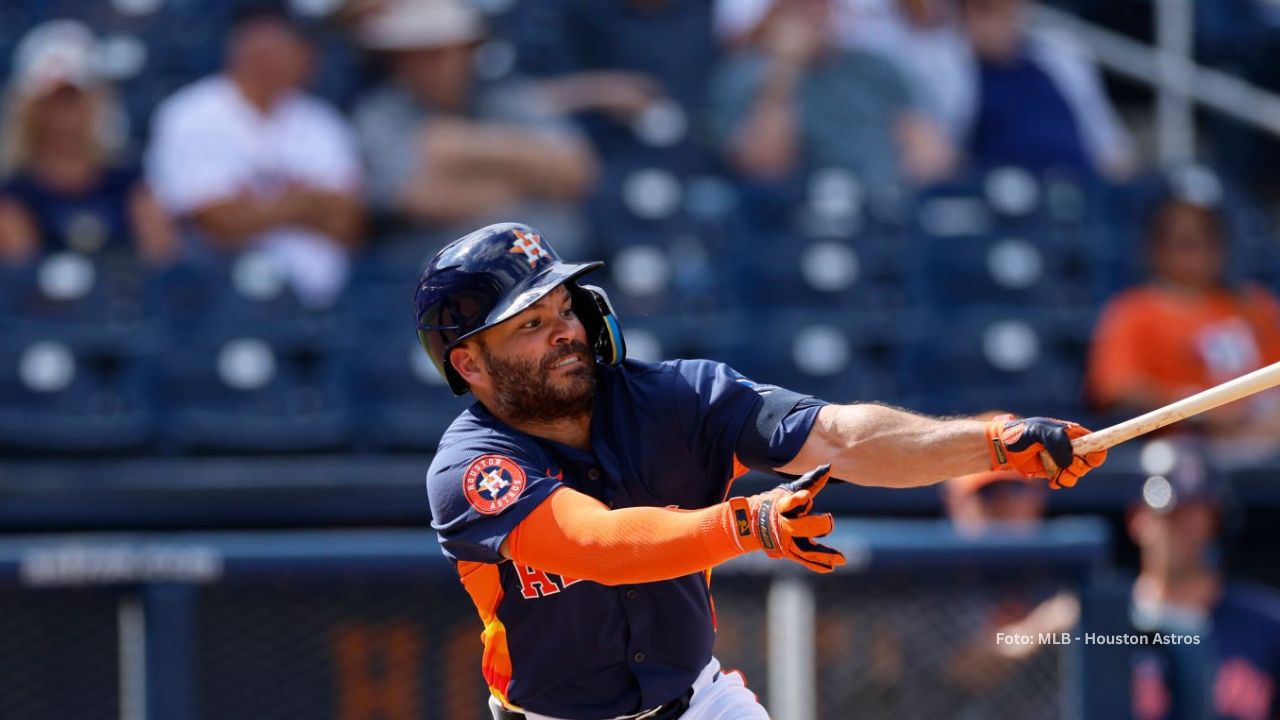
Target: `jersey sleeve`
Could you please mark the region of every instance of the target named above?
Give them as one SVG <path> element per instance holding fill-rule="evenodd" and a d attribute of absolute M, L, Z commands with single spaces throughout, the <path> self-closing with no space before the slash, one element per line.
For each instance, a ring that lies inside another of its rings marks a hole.
<path fill-rule="evenodd" d="M 694 444 L 695 450 L 704 454 L 711 466 L 736 461 L 752 469 L 767 470 L 784 465 L 795 457 L 806 440 L 818 413 L 826 402 L 773 385 L 756 383 L 724 364 L 703 360 L 676 362 L 677 375 L 682 386 L 677 411 Z"/>
<path fill-rule="evenodd" d="M 560 477 L 551 475 L 551 468 L 537 451 L 514 442 L 490 438 L 481 442 L 461 443 L 441 447 L 428 471 L 427 484 L 432 517 L 432 527 L 436 532 L 445 555 L 454 561 L 501 562 L 500 547 L 511 531 L 561 484 Z"/>

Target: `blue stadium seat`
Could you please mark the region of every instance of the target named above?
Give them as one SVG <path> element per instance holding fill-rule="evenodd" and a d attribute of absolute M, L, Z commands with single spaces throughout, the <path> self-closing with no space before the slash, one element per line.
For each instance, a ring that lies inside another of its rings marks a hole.
<path fill-rule="evenodd" d="M 583 282 L 603 286 L 623 320 L 636 315 L 667 314 L 708 316 L 733 311 L 739 306 L 732 284 L 738 281 L 734 256 L 719 253 L 713 238 L 689 232 L 663 238 L 646 235 L 633 236 L 630 242 L 605 255 L 606 267 L 584 278 Z"/>
<path fill-rule="evenodd" d="M 163 355 L 159 381 L 164 401 L 164 439 L 169 446 L 180 451 L 274 453 L 332 450 L 343 448 L 349 439 L 350 412 L 339 363 L 334 353 L 321 346 L 292 342 L 293 338 L 264 336 L 225 330 L 194 335 L 176 345 Z"/>
<path fill-rule="evenodd" d="M 742 251 L 734 271 L 744 306 L 755 310 L 781 306 L 864 313 L 887 314 L 903 311 L 917 304 L 918 291 L 915 273 L 909 270 L 912 259 L 905 257 L 905 248 L 892 246 L 867 239 L 849 240 L 838 238 L 803 239 L 789 236 L 760 234 Z"/>
<path fill-rule="evenodd" d="M 146 447 L 152 437 L 154 419 L 149 400 L 150 378 L 141 353 L 127 354 L 122 346 L 97 342 L 83 335 L 28 331 L 7 334 L 0 346 L 0 452 L 51 452 L 59 455 L 137 451 Z"/>
<path fill-rule="evenodd" d="M 340 339 L 345 320 L 342 306 L 327 308 L 308 308 L 277 273 L 259 258 L 245 254 L 229 265 L 188 263 L 176 265 L 150 277 L 147 292 L 147 305 L 160 314 L 167 333 L 178 343 L 198 341 L 205 336 L 249 334 L 267 337 L 274 343 L 302 347 L 321 347 Z"/>
<path fill-rule="evenodd" d="M 346 373 L 357 419 L 356 442 L 360 448 L 388 451 L 434 452 L 442 434 L 455 417 L 475 400 L 470 395 L 456 398 L 419 344 L 416 335 L 408 322 L 411 313 L 405 312 L 403 323 L 365 326 L 359 334 L 359 345 L 348 354 Z"/>
<path fill-rule="evenodd" d="M 1086 309 L 1100 299 L 1086 252 L 1082 248 L 1061 245 L 1045 241 L 1045 234 L 1032 229 L 1030 235 L 985 235 L 954 237 L 922 237 L 918 240 L 923 264 L 922 286 L 932 305 L 942 311 L 984 304 L 1009 304 L 1024 307 Z"/>
<path fill-rule="evenodd" d="M 842 313 L 783 311 L 749 316 L 749 325 L 738 334 L 739 344 L 727 350 L 724 358 L 740 372 L 758 382 L 776 384 L 834 402 L 865 401 L 896 401 L 902 392 L 899 371 L 903 346 L 899 339 L 879 325 L 860 322 L 857 317 Z"/>
<path fill-rule="evenodd" d="M 1077 410 L 1066 414 L 1078 414 L 1083 366 L 1092 318 L 1016 307 L 976 307 L 960 311 L 939 326 L 929 340 L 912 347 L 906 361 L 912 407 L 932 412 L 953 413 L 974 413 L 997 408 L 1039 414 Z"/>
<path fill-rule="evenodd" d="M 156 340 L 158 313 L 147 302 L 145 291 L 147 276 L 145 268 L 130 258 L 115 256 L 90 256 L 72 252 L 49 255 L 25 266 L 0 271 L 0 333 L 49 333 L 65 337 L 72 336 L 93 344 L 114 344 L 124 347 L 152 346 Z"/>

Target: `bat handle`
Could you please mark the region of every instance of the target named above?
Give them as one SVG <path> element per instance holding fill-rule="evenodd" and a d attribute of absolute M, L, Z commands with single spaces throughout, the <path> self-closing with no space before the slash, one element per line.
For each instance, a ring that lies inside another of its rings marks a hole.
<path fill-rule="evenodd" d="M 1074 439 L 1072 443 L 1073 450 L 1073 454 L 1081 456 L 1107 449 L 1127 438 L 1111 441 L 1108 437 L 1104 430 L 1088 434 Z"/>

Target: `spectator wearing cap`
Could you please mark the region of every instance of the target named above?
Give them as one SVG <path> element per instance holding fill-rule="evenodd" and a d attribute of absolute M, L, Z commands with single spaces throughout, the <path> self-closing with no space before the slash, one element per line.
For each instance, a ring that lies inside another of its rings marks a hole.
<path fill-rule="evenodd" d="M 1147 411 L 1280 360 L 1280 303 L 1271 291 L 1252 283 L 1231 284 L 1226 277 L 1227 240 L 1222 217 L 1213 199 L 1174 189 L 1154 204 L 1147 221 L 1145 247 L 1150 279 L 1144 284 L 1119 293 L 1104 306 L 1092 337 L 1086 380 L 1087 394 L 1099 409 L 1128 415 Z M 1280 441 L 1280 410 L 1275 393 L 1263 393 L 1188 420 L 1213 439 L 1215 448 L 1242 461 L 1272 452 Z"/>
<path fill-rule="evenodd" d="M 962 25 L 977 57 L 975 102 L 965 134 L 972 161 L 980 167 L 1011 165 L 1035 171 L 1065 170 L 1084 177 L 1126 178 L 1133 171 L 1135 163 L 1132 141 L 1106 95 L 1096 68 L 1084 50 L 1067 35 L 1028 26 L 1026 0 L 961 0 Z"/>
<path fill-rule="evenodd" d="M 252 249 L 268 257 L 303 302 L 320 307 L 331 303 L 346 281 L 350 251 L 361 242 L 360 163 L 349 128 L 340 113 L 302 90 L 311 69 L 311 51 L 306 35 L 283 8 L 268 2 L 242 6 L 236 13 L 227 42 L 224 71 L 191 84 L 162 102 L 156 113 L 147 162 L 148 177 L 164 209 L 186 223 L 192 241 L 189 248 L 196 256 L 213 257 L 232 255 Z"/>
<path fill-rule="evenodd" d="M 485 81 L 475 75 L 473 57 L 485 34 L 478 11 L 461 0 L 392 0 L 362 19 L 356 32 L 363 47 L 384 56 L 390 69 L 390 80 L 358 100 L 353 116 L 368 175 L 368 202 L 379 213 L 404 218 L 443 237 L 454 237 L 460 229 L 511 217 L 536 218 L 540 228 L 556 227 L 557 238 L 577 235 L 575 203 L 587 192 L 595 176 L 595 161 L 587 143 L 532 84 L 515 79 Z"/>
<path fill-rule="evenodd" d="M 831 0 L 773 0 L 759 11 L 759 21 L 736 40 L 736 50 L 726 57 L 714 75 L 712 93 L 712 132 L 731 167 L 749 179 L 766 182 L 791 179 L 817 169 L 838 168 L 853 172 L 871 188 L 911 181 L 926 182 L 949 173 L 955 157 L 946 139 L 915 107 L 907 81 L 892 63 L 874 52 L 837 47 L 831 32 Z"/>
<path fill-rule="evenodd" d="M 107 83 L 95 73 L 96 38 L 84 24 L 69 20 L 55 20 L 32 28 L 18 45 L 14 59 L 14 73 L 7 88 L 4 135 L 0 153 L 5 179 L 0 189 L 0 260 L 20 264 L 42 254 L 70 251 L 92 254 L 100 252 L 134 252 L 145 261 L 162 264 L 173 258 L 175 247 L 173 226 L 156 204 L 137 167 L 116 162 L 115 151 L 119 144 L 111 123 L 121 117 Z"/>
<path fill-rule="evenodd" d="M 1160 720 L 1177 717 L 1240 718 L 1273 718 L 1280 716 L 1277 689 L 1280 684 L 1280 594 L 1262 585 L 1228 579 L 1222 566 L 1221 542 L 1224 520 L 1230 514 L 1230 487 L 1199 446 L 1185 439 L 1156 439 L 1142 450 L 1142 463 L 1150 476 L 1130 504 L 1126 520 L 1128 534 L 1139 550 L 1139 573 L 1132 589 L 1132 617 L 1136 631 L 1191 639 L 1186 641 L 1134 646 L 1131 715 L 1140 720 Z"/>

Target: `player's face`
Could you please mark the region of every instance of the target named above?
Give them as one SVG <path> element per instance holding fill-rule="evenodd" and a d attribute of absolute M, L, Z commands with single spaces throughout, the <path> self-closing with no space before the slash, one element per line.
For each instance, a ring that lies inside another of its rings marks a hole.
<path fill-rule="evenodd" d="M 596 383 L 593 353 L 586 341 L 585 329 L 574 313 L 569 293 L 562 285 L 530 308 L 482 335 L 478 347 L 493 397 L 501 414 L 512 420 L 524 422 L 546 422 L 583 415 L 591 410 Z"/>

